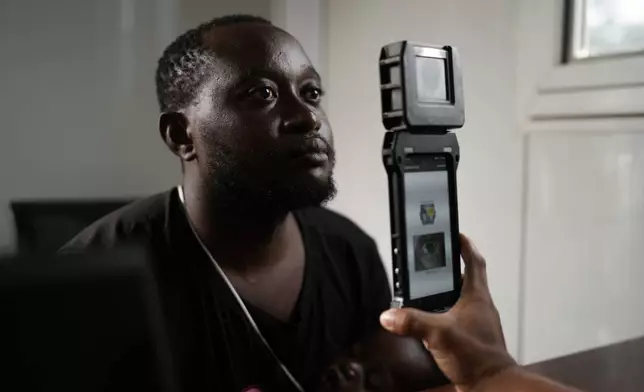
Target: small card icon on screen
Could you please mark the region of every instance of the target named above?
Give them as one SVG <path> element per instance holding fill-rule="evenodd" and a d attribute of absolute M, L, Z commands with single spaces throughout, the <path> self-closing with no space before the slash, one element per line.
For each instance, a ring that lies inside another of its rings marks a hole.
<path fill-rule="evenodd" d="M 420 219 L 423 225 L 430 225 L 434 223 L 436 216 L 436 210 L 434 202 L 429 202 L 421 204 L 420 209 Z"/>

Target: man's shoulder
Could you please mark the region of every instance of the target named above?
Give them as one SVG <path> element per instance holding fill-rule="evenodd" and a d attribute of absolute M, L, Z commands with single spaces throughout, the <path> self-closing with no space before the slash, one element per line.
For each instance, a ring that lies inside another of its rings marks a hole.
<path fill-rule="evenodd" d="M 372 237 L 368 234 L 353 221 L 340 213 L 324 207 L 315 207 L 313 208 L 308 208 L 298 211 L 299 216 L 302 223 L 307 225 L 307 228 L 314 230 L 326 237 L 341 239 L 358 245 L 370 247 L 375 246 L 375 242 Z"/>
<path fill-rule="evenodd" d="M 157 230 L 165 225 L 168 206 L 170 202 L 172 191 L 168 191 L 135 201 L 99 219 L 84 229 L 64 246 L 60 251 L 70 251 L 88 249 L 104 249 L 126 244 L 132 242 L 148 240 L 155 235 Z"/>

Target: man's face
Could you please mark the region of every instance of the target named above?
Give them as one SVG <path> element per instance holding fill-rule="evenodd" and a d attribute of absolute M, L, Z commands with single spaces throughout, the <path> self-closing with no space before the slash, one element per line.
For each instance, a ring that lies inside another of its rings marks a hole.
<path fill-rule="evenodd" d="M 229 192 L 228 196 L 248 202 L 279 203 L 287 209 L 319 204 L 332 197 L 335 190 L 332 179 L 334 160 L 331 131 L 326 115 L 321 107 L 321 80 L 299 43 L 290 35 L 271 26 L 250 23 L 216 28 L 206 41 L 215 55 L 211 67 L 212 73 L 207 79 L 195 103 L 186 112 L 189 124 L 189 131 L 194 145 L 200 180 L 220 192 Z"/>

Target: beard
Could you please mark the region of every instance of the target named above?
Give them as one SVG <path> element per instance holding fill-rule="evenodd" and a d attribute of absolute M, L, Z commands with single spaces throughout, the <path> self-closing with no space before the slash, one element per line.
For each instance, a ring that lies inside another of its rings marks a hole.
<path fill-rule="evenodd" d="M 262 220 L 271 220 L 280 219 L 290 212 L 302 208 L 323 206 L 336 195 L 336 187 L 333 175 L 334 158 L 332 152 L 329 156 L 328 168 L 294 168 L 285 163 L 283 158 L 278 160 L 277 154 L 247 155 L 240 159 L 223 159 L 222 155 L 208 166 L 208 182 L 214 205 L 220 214 L 229 215 L 233 214 L 241 219 Z"/>

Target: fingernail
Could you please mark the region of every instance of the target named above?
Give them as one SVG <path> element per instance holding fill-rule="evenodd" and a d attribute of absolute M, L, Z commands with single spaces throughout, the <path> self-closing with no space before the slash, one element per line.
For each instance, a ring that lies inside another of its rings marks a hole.
<path fill-rule="evenodd" d="M 357 373 L 355 369 L 353 368 L 353 364 L 348 364 L 345 369 L 345 371 L 349 379 L 353 379 L 356 377 Z"/>
<path fill-rule="evenodd" d="M 389 330 L 393 329 L 395 325 L 396 314 L 396 310 L 388 310 L 384 312 L 383 312 L 380 317 L 380 322 L 383 327 Z"/>

